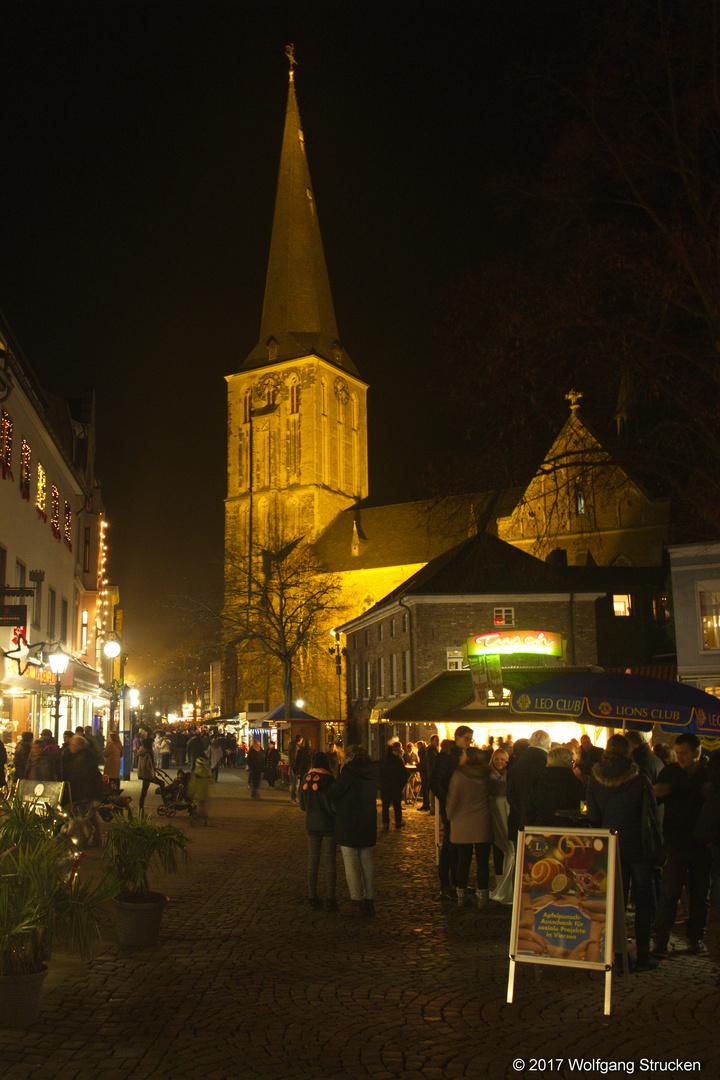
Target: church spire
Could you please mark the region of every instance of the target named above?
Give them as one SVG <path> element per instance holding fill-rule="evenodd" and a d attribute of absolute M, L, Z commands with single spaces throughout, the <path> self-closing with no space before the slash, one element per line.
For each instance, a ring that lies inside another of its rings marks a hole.
<path fill-rule="evenodd" d="M 339 342 L 336 321 L 295 92 L 293 45 L 285 49 L 290 65 L 288 98 L 260 335 L 258 343 L 243 365 L 246 370 L 314 354 L 353 374 L 357 374 L 356 368 Z"/>

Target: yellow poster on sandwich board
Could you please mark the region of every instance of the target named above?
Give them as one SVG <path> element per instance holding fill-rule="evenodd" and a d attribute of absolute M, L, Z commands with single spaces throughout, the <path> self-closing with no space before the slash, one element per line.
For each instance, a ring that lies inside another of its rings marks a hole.
<path fill-rule="evenodd" d="M 627 951 L 621 877 L 617 855 L 617 836 L 608 830 L 567 827 L 530 827 L 518 834 L 517 859 L 510 942 L 510 962 L 507 1001 L 512 1003 L 516 963 L 560 965 L 602 971 L 605 975 L 605 1014 L 610 1015 L 613 954 Z"/>

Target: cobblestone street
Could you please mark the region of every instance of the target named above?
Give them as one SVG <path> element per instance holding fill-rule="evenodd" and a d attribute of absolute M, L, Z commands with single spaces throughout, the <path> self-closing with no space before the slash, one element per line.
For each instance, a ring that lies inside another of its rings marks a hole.
<path fill-rule="evenodd" d="M 0 1029 L 0 1072 L 6 1080 L 95 1080 L 157 1080 L 175 1078 L 262 1080 L 447 1080 L 462 1077 L 600 1076 L 608 1070 L 569 1064 L 569 1058 L 627 1063 L 618 1072 L 662 1071 L 642 1067 L 641 1058 L 665 1065 L 665 1075 L 678 1075 L 670 1061 L 698 1062 L 700 1075 L 718 1077 L 717 1018 L 720 996 L 716 962 L 679 953 L 653 973 L 613 980 L 613 1015 L 603 1016 L 603 976 L 570 969 L 517 965 L 514 1004 L 506 1004 L 510 909 L 466 910 L 439 900 L 431 816 L 408 810 L 404 829 L 380 836 L 376 854 L 377 918 L 366 921 L 310 909 L 306 897 L 306 838 L 303 815 L 283 791 L 263 792 L 262 802 L 250 802 L 243 774 L 223 774 L 208 828 L 191 829 L 192 864 L 181 876 L 153 881 L 172 898 L 164 917 L 159 949 L 125 952 L 109 937 L 87 965 L 63 956 L 53 961 L 37 1025 L 31 1030 Z M 712 956 L 717 956 L 718 926 L 714 915 L 709 938 Z M 339 900 L 347 898 L 342 862 L 338 857 Z M 91 850 L 85 858 L 91 869 L 99 854 Z M 137 798 L 137 781 L 125 787 Z M 187 829 L 184 814 L 173 821 Z"/>

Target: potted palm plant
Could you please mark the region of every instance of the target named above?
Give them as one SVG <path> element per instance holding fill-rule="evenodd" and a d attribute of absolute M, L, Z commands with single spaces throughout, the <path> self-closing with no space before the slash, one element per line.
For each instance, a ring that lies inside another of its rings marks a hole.
<path fill-rule="evenodd" d="M 38 1015 L 42 987 L 53 948 L 60 944 L 85 957 L 99 938 L 99 925 L 108 893 L 106 886 L 81 881 L 73 868 L 69 871 L 66 842 L 60 837 L 47 836 L 30 844 L 20 843 L 0 854 L 0 1025 L 15 1027 L 32 1023 Z"/>
<path fill-rule="evenodd" d="M 119 944 L 143 948 L 157 944 L 166 896 L 149 888 L 149 871 L 153 869 L 176 874 L 187 861 L 189 839 L 182 830 L 172 825 L 158 825 L 150 821 L 144 813 L 126 817 L 118 815 L 109 823 L 104 840 L 104 871 L 116 894 L 113 903 L 115 907 Z"/>

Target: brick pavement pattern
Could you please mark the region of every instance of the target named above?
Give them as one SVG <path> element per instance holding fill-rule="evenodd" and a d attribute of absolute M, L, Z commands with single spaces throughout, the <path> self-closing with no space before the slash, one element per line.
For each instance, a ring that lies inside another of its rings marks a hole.
<path fill-rule="evenodd" d="M 357 919 L 310 909 L 306 895 L 306 837 L 302 812 L 290 804 L 286 791 L 264 792 L 262 802 L 251 802 L 236 773 L 222 777 L 209 828 L 191 829 L 193 862 L 185 874 L 153 882 L 172 898 L 165 913 L 160 947 L 153 950 L 122 950 L 109 936 L 89 964 L 62 957 L 52 965 L 38 1022 L 33 1029 L 0 1029 L 0 1076 L 5 1080 L 185 1080 L 366 1080 L 451 1080 L 465 1078 L 605 1076 L 602 1069 L 571 1070 L 569 1056 L 634 1063 L 638 1075 L 642 1057 L 666 1064 L 677 1059 L 700 1062 L 702 1077 L 720 1077 L 716 1019 L 720 1002 L 717 968 L 713 960 L 679 953 L 653 973 L 613 980 L 613 1016 L 603 1016 L 603 975 L 564 968 L 517 965 L 514 1003 L 506 1004 L 510 908 L 464 909 L 439 900 L 431 817 L 409 810 L 404 829 L 380 835 L 376 853 L 376 919 Z M 338 855 L 339 899 L 347 898 L 341 859 Z M 717 922 L 713 920 L 711 944 L 717 943 Z M 531 1072 L 532 1058 L 547 1060 Z M 187 819 L 178 815 L 173 822 L 187 828 Z"/>

